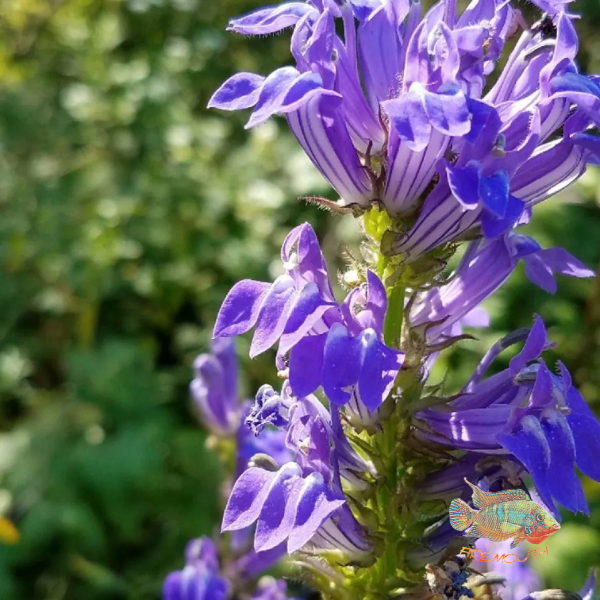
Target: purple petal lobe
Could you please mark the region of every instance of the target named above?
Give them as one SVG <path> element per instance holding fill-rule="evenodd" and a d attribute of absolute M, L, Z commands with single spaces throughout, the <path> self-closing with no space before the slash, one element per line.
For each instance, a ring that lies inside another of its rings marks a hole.
<path fill-rule="evenodd" d="M 455 168 L 446 164 L 446 171 L 451 192 L 456 199 L 465 209 L 470 210 L 477 208 L 479 201 L 480 166 L 476 163 L 471 163 L 462 168 Z"/>
<path fill-rule="evenodd" d="M 421 97 L 414 93 L 403 94 L 400 98 L 382 102 L 381 106 L 388 116 L 392 125 L 401 139 L 411 150 L 419 151 L 424 149 L 429 141 L 431 133 L 431 125 L 422 103 Z"/>
<path fill-rule="evenodd" d="M 349 335 L 345 327 L 340 324 L 334 324 L 327 337 L 324 354 L 324 366 L 322 380 L 323 389 L 331 402 L 340 405 L 345 404 L 350 398 L 350 392 L 353 385 L 357 382 L 362 363 L 362 345 L 360 340 Z"/>
<path fill-rule="evenodd" d="M 443 92 L 432 93 L 422 89 L 421 93 L 425 112 L 432 126 L 445 135 L 456 136 L 461 136 L 467 134 L 471 127 L 470 115 L 467 106 L 465 95 L 457 84 Z"/>
<path fill-rule="evenodd" d="M 388 347 L 379 341 L 374 330 L 368 329 L 361 333 L 360 338 L 363 345 L 364 358 L 358 381 L 359 393 L 363 404 L 370 410 L 376 410 L 382 403 L 390 392 L 402 364 L 404 355 Z"/>
<path fill-rule="evenodd" d="M 586 475 L 596 481 L 600 482 L 600 461 L 598 458 L 600 455 L 600 424 L 595 417 L 576 413 L 567 416 L 567 420 L 572 431 L 576 450 L 576 463 L 580 470 Z"/>
<path fill-rule="evenodd" d="M 537 359 L 542 353 L 547 344 L 547 335 L 545 326 L 543 320 L 538 316 L 536 316 L 529 335 L 521 352 L 511 359 L 510 364 L 510 369 L 511 375 L 515 376 L 525 367 L 527 363 Z"/>
<path fill-rule="evenodd" d="M 213 337 L 225 337 L 239 335 L 244 333 L 255 325 L 263 300 L 271 286 L 267 283 L 259 282 L 252 280 L 242 280 L 234 285 L 226 297 L 219 311 L 213 333 Z"/>
<path fill-rule="evenodd" d="M 255 105 L 259 97 L 260 91 L 265 78 L 255 74 L 243 72 L 238 73 L 227 80 L 213 95 L 208 104 L 208 108 L 218 108 L 224 110 L 236 110 L 245 109 Z"/>
<path fill-rule="evenodd" d="M 286 28 L 294 25 L 304 16 L 313 10 L 316 13 L 315 9 L 306 3 L 300 2 L 292 2 L 277 6 L 260 9 L 243 16 L 231 20 L 228 29 L 241 34 L 250 35 L 263 35 L 278 32 Z"/>
<path fill-rule="evenodd" d="M 553 401 L 553 387 L 552 376 L 544 361 L 541 361 L 539 367 L 536 377 L 535 383 L 532 390 L 530 401 L 530 406 L 540 407 L 544 407 Z"/>
<path fill-rule="evenodd" d="M 543 262 L 550 266 L 553 272 L 568 276 L 581 278 L 594 277 L 595 275 L 594 271 L 588 268 L 580 261 L 564 249 L 559 247 L 544 249 L 539 253 Z"/>
<path fill-rule="evenodd" d="M 525 273 L 530 281 L 545 291 L 552 294 L 556 293 L 557 289 L 557 283 L 552 268 L 544 261 L 542 259 L 538 252 L 527 256 L 523 258 L 525 269 Z"/>
<path fill-rule="evenodd" d="M 509 181 L 508 174 L 504 171 L 500 171 L 489 177 L 481 177 L 479 184 L 479 194 L 486 209 L 499 219 L 505 217 L 509 198 Z"/>
<path fill-rule="evenodd" d="M 252 525 L 259 516 L 268 493 L 270 481 L 274 478 L 275 474 L 256 467 L 251 467 L 242 473 L 235 483 L 224 513 L 222 531 L 238 530 Z"/>
<path fill-rule="evenodd" d="M 572 512 L 583 512 L 589 515 L 589 511 L 581 483 L 575 473 L 574 467 L 575 453 L 575 445 L 572 432 L 564 416 L 556 411 L 549 411 L 547 417 L 541 421 L 543 431 L 550 447 L 551 455 L 548 482 L 549 491 L 554 498 Z"/>
<path fill-rule="evenodd" d="M 280 353 L 285 353 L 303 337 L 323 315 L 326 311 L 336 305 L 332 302 L 325 302 L 321 297 L 317 284 L 311 282 L 303 288 L 297 296 L 293 305 L 283 333 L 279 349 Z"/>
<path fill-rule="evenodd" d="M 294 513 L 293 499 L 297 495 L 302 483 L 300 467 L 295 463 L 287 463 L 277 473 L 270 486 L 260 514 L 256 530 L 254 547 L 257 552 L 271 549 L 282 543 L 288 536 L 293 525 Z"/>
<path fill-rule="evenodd" d="M 327 333 L 311 336 L 305 337 L 292 348 L 290 353 L 289 368 L 289 375 L 290 385 L 295 395 L 299 397 L 304 397 L 314 392 L 321 384 L 323 365 L 323 356 Z"/>
<path fill-rule="evenodd" d="M 254 357 L 271 347 L 283 333 L 287 319 L 289 306 L 293 299 L 295 290 L 293 279 L 287 275 L 282 275 L 276 279 L 265 296 L 257 320 L 257 324 L 250 350 L 250 357 Z"/>
<path fill-rule="evenodd" d="M 525 208 L 524 202 L 513 195 L 509 195 L 508 200 L 506 205 L 505 216 L 501 218 L 497 218 L 488 212 L 485 212 L 482 216 L 482 227 L 484 235 L 487 239 L 492 239 L 504 234 L 518 223 L 522 215 Z"/>
<path fill-rule="evenodd" d="M 548 470 L 550 463 L 550 449 L 538 420 L 531 416 L 523 417 L 521 430 L 511 434 L 502 434 L 498 436 L 499 443 L 523 463 L 532 476 L 537 490 L 543 501 L 555 515 L 557 510 L 552 500 L 548 485 Z"/>
<path fill-rule="evenodd" d="M 320 473 L 316 472 L 311 474 L 303 481 L 303 486 L 297 495 L 295 506 L 295 518 L 292 530 L 288 540 L 288 553 L 293 553 L 305 545 L 313 536 L 321 525 L 340 507 L 346 502 L 344 498 L 337 496 L 327 488 Z"/>
<path fill-rule="evenodd" d="M 322 82 L 319 74 L 311 72 L 300 74 L 294 67 L 283 67 L 270 74 L 263 83 L 255 108 L 245 128 L 250 128 L 261 124 L 270 118 L 273 114 L 288 112 L 297 108 L 310 98 L 310 93 L 321 89 Z"/>

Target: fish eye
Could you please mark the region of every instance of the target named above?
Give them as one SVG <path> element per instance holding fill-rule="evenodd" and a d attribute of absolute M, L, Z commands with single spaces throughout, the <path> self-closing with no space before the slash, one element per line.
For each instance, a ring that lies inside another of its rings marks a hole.
<path fill-rule="evenodd" d="M 539 512 L 536 516 L 537 521 L 541 523 L 545 522 L 544 521 L 544 516 L 540 513 Z"/>

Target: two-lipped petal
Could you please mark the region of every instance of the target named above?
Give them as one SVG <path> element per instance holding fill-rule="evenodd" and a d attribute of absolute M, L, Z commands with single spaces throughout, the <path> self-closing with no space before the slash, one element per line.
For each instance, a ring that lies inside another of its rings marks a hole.
<path fill-rule="evenodd" d="M 273 548 L 287 540 L 288 552 L 294 552 L 309 542 L 321 525 L 335 513 L 346 501 L 344 497 L 335 493 L 328 488 L 321 474 L 314 472 L 303 478 L 301 468 L 295 463 L 287 463 L 276 472 L 269 472 L 253 467 L 244 472 L 236 482 L 225 510 L 222 529 L 228 531 L 242 529 L 256 522 L 255 547 L 256 551 L 265 551 Z"/>

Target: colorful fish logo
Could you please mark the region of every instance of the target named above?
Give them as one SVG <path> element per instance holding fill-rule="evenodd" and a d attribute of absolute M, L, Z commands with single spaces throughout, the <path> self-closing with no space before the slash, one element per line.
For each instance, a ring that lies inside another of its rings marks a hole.
<path fill-rule="evenodd" d="M 451 525 L 458 531 L 463 531 L 470 527 L 469 532 L 464 535 L 469 537 L 486 538 L 492 541 L 501 541 L 514 538 L 510 547 L 514 548 L 526 540 L 537 545 L 561 528 L 554 518 L 538 504 L 532 501 L 528 494 L 524 490 L 516 489 L 493 493 L 483 491 L 465 479 L 468 484 L 473 490 L 472 503 L 481 510 L 473 509 L 460 499 L 456 499 L 451 502 L 449 512 Z"/>

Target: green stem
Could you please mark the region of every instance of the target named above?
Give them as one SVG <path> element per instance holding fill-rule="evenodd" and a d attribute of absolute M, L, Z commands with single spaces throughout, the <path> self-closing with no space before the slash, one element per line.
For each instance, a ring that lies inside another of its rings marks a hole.
<path fill-rule="evenodd" d="M 384 340 L 387 345 L 391 347 L 399 348 L 404 312 L 404 300 L 405 288 L 397 284 L 395 287 L 388 291 L 388 307 L 384 325 Z"/>
<path fill-rule="evenodd" d="M 382 509 L 386 532 L 384 543 L 384 551 L 381 562 L 383 582 L 388 582 L 395 579 L 397 568 L 397 561 L 398 527 L 396 522 L 397 514 L 398 459 L 396 451 L 396 443 L 398 432 L 398 426 L 397 413 L 395 412 L 384 424 L 382 442 L 386 465 L 386 481 L 384 487 L 386 498 Z"/>

